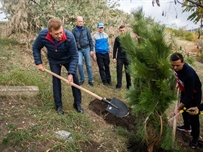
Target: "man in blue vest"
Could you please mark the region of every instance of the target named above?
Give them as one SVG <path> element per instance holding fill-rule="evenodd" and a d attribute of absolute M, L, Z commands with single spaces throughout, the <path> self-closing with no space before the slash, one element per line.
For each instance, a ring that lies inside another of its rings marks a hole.
<path fill-rule="evenodd" d="M 99 69 L 100 76 L 104 85 L 112 85 L 111 81 L 110 66 L 109 68 L 110 61 L 110 57 L 108 56 L 112 56 L 111 48 L 110 45 L 109 41 L 108 36 L 104 31 L 104 24 L 102 23 L 98 23 L 97 28 L 98 31 L 94 34 L 92 38 L 93 40 L 93 44 L 94 48 L 93 48 L 96 53 L 93 58 L 95 59 L 93 60 L 97 60 L 97 62 Z"/>
<path fill-rule="evenodd" d="M 70 84 L 70 82 L 74 82 L 75 84 L 79 84 L 77 73 L 78 56 L 76 44 L 73 34 L 69 31 L 65 29 L 63 29 L 61 20 L 57 18 L 53 18 L 48 21 L 48 28 L 42 29 L 34 42 L 32 50 L 33 50 L 33 54 L 35 63 L 40 71 L 44 71 L 44 66 L 41 59 L 41 49 L 44 47 L 48 48 L 47 49 L 47 56 L 49 63 L 49 64 L 51 71 L 59 75 L 61 74 L 61 70 L 62 66 L 64 66 L 68 72 L 68 82 L 66 83 Z M 62 103 L 61 84 L 61 80 L 53 76 L 52 80 L 53 86 L 54 100 L 56 108 L 58 114 L 64 114 L 62 107 Z M 81 91 L 78 89 L 72 86 L 72 93 L 74 97 L 74 102 L 73 106 L 79 113 L 83 113 L 83 109 L 81 107 Z"/>
<path fill-rule="evenodd" d="M 93 44 L 91 35 L 89 30 L 87 27 L 83 26 L 83 18 L 80 16 L 78 16 L 76 20 L 77 25 L 76 26 L 72 31 L 73 34 L 75 38 L 77 44 L 79 59 L 78 64 L 78 68 L 80 76 L 80 80 L 79 84 L 81 85 L 84 83 L 85 79 L 83 65 L 83 56 L 85 61 L 86 67 L 86 68 L 88 76 L 88 83 L 90 86 L 94 86 L 93 85 L 92 79 L 93 81 L 92 75 L 91 58 L 91 57 L 94 53 L 93 52 Z"/>

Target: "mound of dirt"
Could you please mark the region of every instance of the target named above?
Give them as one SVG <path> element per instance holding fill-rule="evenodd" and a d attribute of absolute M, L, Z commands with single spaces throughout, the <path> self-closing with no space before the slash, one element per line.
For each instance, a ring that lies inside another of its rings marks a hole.
<path fill-rule="evenodd" d="M 128 130 L 135 130 L 134 122 L 135 122 L 136 117 L 131 114 L 131 109 L 129 109 L 129 114 L 125 117 L 119 117 L 112 115 L 114 114 L 109 113 L 106 111 L 107 105 L 106 103 L 101 101 L 97 99 L 93 100 L 89 105 L 89 109 L 96 113 L 97 115 L 102 116 L 105 121 L 110 124 L 114 125 L 116 127 L 120 126 L 121 127 L 126 128 Z M 110 101 L 109 98 L 108 100 Z"/>

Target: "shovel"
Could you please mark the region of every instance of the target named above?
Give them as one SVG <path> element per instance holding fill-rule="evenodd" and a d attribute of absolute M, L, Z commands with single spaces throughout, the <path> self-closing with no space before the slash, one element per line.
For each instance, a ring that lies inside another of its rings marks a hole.
<path fill-rule="evenodd" d="M 108 112 L 118 117 L 124 117 L 128 115 L 129 114 L 128 109 L 125 103 L 124 103 L 116 98 L 114 98 L 110 101 L 109 101 L 105 98 L 103 98 L 92 92 L 72 82 L 71 81 L 70 85 L 89 94 L 93 96 L 99 100 L 104 102 L 108 104 L 108 105 L 106 109 Z M 68 82 L 68 80 L 60 76 L 55 73 L 51 72 L 50 70 L 44 69 L 44 71 L 62 80 L 66 82 Z"/>
<path fill-rule="evenodd" d="M 176 117 L 178 116 L 176 116 L 173 122 L 173 133 L 172 137 L 173 141 L 173 146 L 175 142 L 176 131 L 177 121 Z M 180 96 L 179 98 L 180 91 L 178 87 L 177 92 L 177 99 L 175 105 L 175 111 L 178 107 L 179 101 Z M 180 114 L 180 113 L 181 112 L 177 113 Z"/>

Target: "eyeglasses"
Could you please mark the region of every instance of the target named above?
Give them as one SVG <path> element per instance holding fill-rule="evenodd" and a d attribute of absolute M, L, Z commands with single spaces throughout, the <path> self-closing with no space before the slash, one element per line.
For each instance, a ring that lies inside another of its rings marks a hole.
<path fill-rule="evenodd" d="M 99 29 L 103 29 L 103 27 L 99 27 Z"/>

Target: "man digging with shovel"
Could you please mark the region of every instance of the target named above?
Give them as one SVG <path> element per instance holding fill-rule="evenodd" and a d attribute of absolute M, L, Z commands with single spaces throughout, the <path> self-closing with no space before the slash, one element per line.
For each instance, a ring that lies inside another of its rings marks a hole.
<path fill-rule="evenodd" d="M 48 28 L 41 30 L 33 45 L 32 51 L 33 50 L 34 61 L 38 68 L 38 70 L 45 71 L 45 69 L 42 63 L 41 56 L 41 49 L 44 47 L 48 48 L 47 49 L 47 55 L 51 71 L 59 75 L 61 74 L 61 70 L 62 66 L 64 66 L 68 72 L 68 79 L 67 83 L 69 83 L 73 82 L 77 84 L 79 84 L 77 73 L 78 58 L 78 54 L 75 40 L 73 34 L 69 31 L 65 29 L 63 29 L 61 20 L 57 18 L 53 18 L 48 21 Z M 53 76 L 52 80 L 53 86 L 54 98 L 56 109 L 59 115 L 60 114 L 64 114 L 62 107 L 62 104 L 61 83 L 60 79 L 54 76 Z M 83 113 L 83 109 L 81 107 L 81 91 L 78 89 L 72 86 L 72 91 L 74 98 L 74 102 L 73 106 L 79 113 Z"/>
<path fill-rule="evenodd" d="M 175 115 L 177 115 L 185 108 L 187 109 L 191 107 L 195 107 L 199 105 L 201 101 L 202 93 L 201 86 L 202 86 L 198 76 L 192 67 L 185 63 L 182 54 L 178 53 L 173 53 L 170 58 L 170 61 L 176 77 L 178 86 L 181 92 L 181 96 L 180 103 L 178 107 L 174 112 Z M 191 134 L 193 138 L 189 145 L 192 148 L 196 148 L 198 144 L 198 140 L 200 132 L 200 130 L 199 115 L 189 115 L 187 111 L 185 109 L 183 113 L 182 113 L 184 124 L 183 126 L 178 126 L 177 129 L 182 131 L 189 132 L 191 131 Z M 192 132 L 190 129 L 191 126 Z"/>

